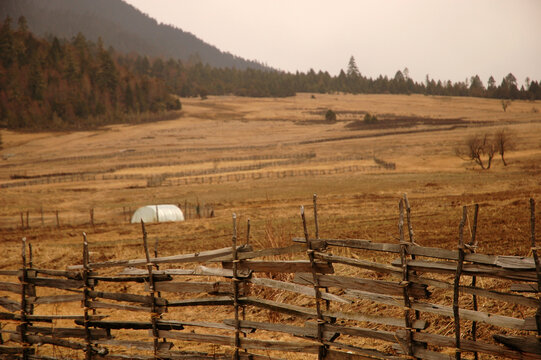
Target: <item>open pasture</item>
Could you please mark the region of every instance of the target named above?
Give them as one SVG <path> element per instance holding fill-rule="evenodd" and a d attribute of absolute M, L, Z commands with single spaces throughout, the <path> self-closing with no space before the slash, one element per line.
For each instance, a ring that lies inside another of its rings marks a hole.
<path fill-rule="evenodd" d="M 196 204 L 213 208 L 215 217 L 194 216 L 184 223 L 149 224 L 148 229 L 151 241 L 158 241 L 160 257 L 231 246 L 231 214 L 236 213 L 239 220 L 239 238 L 244 239 L 246 219 L 251 219 L 251 240 L 255 249 L 290 245 L 293 237 L 303 237 L 298 205 L 310 205 L 313 193 L 318 193 L 319 233 L 324 238 L 359 238 L 382 242 L 397 242 L 398 200 L 407 192 L 412 208 L 412 219 L 416 241 L 419 245 L 456 249 L 459 223 L 463 205 L 480 204 L 477 251 L 481 253 L 530 256 L 529 198 L 541 199 L 541 127 L 540 102 L 515 101 L 504 113 L 499 100 L 423 96 L 299 94 L 295 97 L 282 99 L 221 97 L 183 99 L 183 115 L 177 120 L 137 125 L 116 125 L 92 131 L 69 133 L 18 133 L 2 131 L 4 147 L 0 164 L 0 227 L 3 256 L 0 260 L 0 269 L 17 268 L 20 261 L 20 239 L 25 236 L 34 246 L 34 261 L 37 267 L 64 269 L 68 265 L 79 264 L 83 230 L 87 233 L 93 262 L 143 257 L 140 225 L 127 223 L 129 211 L 143 205 L 161 203 L 188 204 L 193 215 Z M 455 149 L 471 134 L 490 134 L 505 127 L 512 133 L 516 149 L 506 155 L 508 167 L 495 155 L 491 170 L 483 170 L 455 156 Z M 362 120 L 366 112 L 378 116 L 378 124 L 364 125 Z M 325 113 L 329 108 L 337 113 L 337 122 L 325 122 Z M 482 279 L 488 287 L 498 287 L 497 281 Z M 94 225 L 90 224 L 89 210 L 94 208 Z M 313 220 L 309 217 L 309 229 L 313 234 Z M 483 305 L 489 310 L 495 304 L 488 302 Z M 471 223 L 466 223 L 466 234 L 471 230 Z M 511 316 L 513 309 L 503 309 Z M 490 333 L 489 327 L 479 331 Z"/>
<path fill-rule="evenodd" d="M 214 230 L 229 221 L 232 212 L 256 221 L 255 232 L 270 219 L 287 222 L 297 222 L 298 206 L 311 198 L 312 193 L 319 193 L 323 219 L 331 217 L 336 236 L 353 235 L 365 228 L 367 237 L 381 234 L 379 220 L 396 214 L 396 201 L 402 193 L 407 192 L 415 210 L 427 217 L 417 225 L 445 232 L 442 220 L 459 214 L 460 206 L 480 202 L 481 214 L 515 212 L 524 207 L 528 198 L 540 194 L 541 116 L 535 109 L 541 108 L 540 102 L 514 101 L 505 113 L 498 100 L 423 96 L 299 94 L 295 97 L 282 99 L 221 97 L 183 99 L 183 116 L 176 120 L 138 125 L 116 125 L 92 131 L 63 133 L 23 133 L 3 132 L 4 146 L 0 171 L 1 188 L 0 220 L 5 246 L 24 235 L 41 243 L 65 241 L 57 237 L 65 230 L 55 228 L 57 210 L 60 224 L 73 228 L 72 232 L 88 231 L 89 210 L 94 208 L 97 237 L 111 240 L 109 232 L 126 232 L 127 211 L 142 205 L 160 203 L 213 205 L 216 218 L 178 224 L 161 224 L 157 229 L 178 228 L 184 237 L 197 237 L 197 228 L 204 226 Z M 509 165 L 504 167 L 496 154 L 491 170 L 484 171 L 455 155 L 455 149 L 471 134 L 488 134 L 505 127 L 511 131 L 516 148 L 507 154 Z M 379 116 L 378 124 L 364 125 L 361 120 L 366 112 Z M 337 122 L 325 123 L 324 113 L 330 108 L 337 113 Z M 28 210 L 30 229 L 21 231 L 21 211 L 25 217 Z M 395 165 L 394 169 L 382 167 L 374 159 Z M 424 241 L 434 241 L 431 235 Z"/>

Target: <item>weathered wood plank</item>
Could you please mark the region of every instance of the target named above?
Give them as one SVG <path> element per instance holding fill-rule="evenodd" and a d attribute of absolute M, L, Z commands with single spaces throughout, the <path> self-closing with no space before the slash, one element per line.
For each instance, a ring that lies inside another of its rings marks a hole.
<path fill-rule="evenodd" d="M 468 286 L 460 286 L 459 290 L 464 293 L 481 296 L 498 300 L 536 308 L 539 306 L 539 300 L 531 297 L 527 297 L 519 295 L 499 292 L 492 290 L 488 290 L 476 287 Z M 410 275 L 410 280 L 417 283 L 442 289 L 452 289 L 454 285 L 447 282 L 414 275 Z"/>
<path fill-rule="evenodd" d="M 105 329 L 116 329 L 114 330 L 122 329 L 145 330 L 152 329 L 152 323 L 148 322 L 128 321 L 89 321 L 88 326 Z M 157 323 L 158 328 L 164 330 L 182 330 L 185 328 L 181 322 L 175 321 L 158 320 Z M 74 322 L 78 325 L 83 325 L 84 321 L 77 320 Z"/>
<path fill-rule="evenodd" d="M 21 347 L 14 346 L 0 345 L 0 354 L 6 354 L 4 355 L 11 354 L 9 355 L 23 354 L 25 348 Z M 33 349 L 27 349 L 30 350 L 33 354 L 35 350 Z M 10 359 L 8 358 L 6 357 L 6 359 Z"/>
<path fill-rule="evenodd" d="M 378 263 L 361 259 L 354 259 L 340 256 L 328 253 L 315 252 L 314 257 L 318 259 L 327 261 L 333 263 L 339 263 L 353 266 L 366 269 L 371 270 L 382 273 L 394 274 L 401 275 L 402 271 L 391 265 L 383 264 Z"/>
<path fill-rule="evenodd" d="M 207 328 L 211 328 L 227 330 L 235 330 L 235 326 L 226 324 L 225 322 L 223 323 L 206 322 L 200 321 L 179 321 L 179 323 L 181 323 L 185 326 L 200 327 Z M 249 330 L 245 330 L 241 332 L 247 333 L 252 332 Z"/>
<path fill-rule="evenodd" d="M 168 307 L 173 307 L 194 306 L 200 306 L 223 305 L 233 305 L 233 298 L 226 296 L 215 296 L 217 297 L 200 298 L 181 300 L 168 301 Z"/>
<path fill-rule="evenodd" d="M 148 350 L 150 351 L 154 349 L 154 344 L 151 342 L 136 341 L 128 340 L 105 339 L 99 339 L 93 342 L 97 343 L 95 344 L 104 345 L 119 346 L 124 347 L 129 349 Z"/>
<path fill-rule="evenodd" d="M 133 311 L 152 312 L 152 308 L 148 306 L 139 306 L 120 304 L 115 304 L 106 302 L 96 301 L 89 301 L 88 304 L 89 308 L 96 309 L 113 309 L 127 311 Z M 157 307 L 156 311 L 160 312 L 165 312 L 165 307 Z"/>
<path fill-rule="evenodd" d="M 82 315 L 27 315 L 28 320 L 31 321 L 38 321 L 61 320 L 77 320 L 81 319 L 81 320 L 85 317 Z M 101 320 L 108 317 L 106 316 L 108 315 L 89 315 L 90 319 L 93 320 Z"/>
<path fill-rule="evenodd" d="M 152 296 L 121 293 L 116 293 L 96 291 L 89 291 L 88 293 L 89 297 L 94 298 L 100 298 L 119 301 L 123 301 L 151 305 L 153 300 Z M 155 298 L 154 300 L 158 306 L 167 306 L 167 300 L 163 298 Z"/>
<path fill-rule="evenodd" d="M 465 254 L 465 261 L 480 264 L 491 265 L 495 265 L 505 269 L 526 270 L 535 270 L 535 265 L 532 258 L 517 256 L 499 256 L 476 253 Z M 330 246 L 347 247 L 366 250 L 396 253 L 400 253 L 400 245 L 395 243 L 376 243 L 369 240 L 355 239 L 319 239 L 312 242 L 321 247 L 320 243 L 324 243 Z M 407 244 L 407 250 L 408 254 L 454 261 L 458 260 L 458 251 L 429 247 L 424 247 L 413 244 Z M 305 242 L 305 238 L 294 238 L 293 241 L 298 242 Z"/>
<path fill-rule="evenodd" d="M 388 354 L 378 350 L 374 349 L 369 349 L 343 343 L 337 342 L 330 342 L 324 341 L 324 344 L 342 349 L 355 354 L 358 355 L 364 356 L 366 360 L 378 359 L 395 360 L 404 360 L 404 358 L 399 356 Z"/>
<path fill-rule="evenodd" d="M 266 261 L 246 260 L 238 263 L 238 270 L 247 270 L 255 272 L 276 273 L 286 273 L 309 272 L 312 268 L 310 262 L 306 260 L 284 261 Z M 326 262 L 316 262 L 316 273 L 326 274 L 335 273 L 332 265 Z M 232 268 L 232 262 L 222 262 L 223 266 L 226 270 Z"/>
<path fill-rule="evenodd" d="M 26 335 L 25 338 L 26 341 L 31 344 L 47 344 L 79 350 L 83 350 L 86 348 L 86 344 L 51 337 L 36 335 Z M 92 350 L 98 354 L 102 354 L 102 355 L 107 353 L 107 349 L 92 346 Z M 21 342 L 20 334 L 11 334 L 10 340 L 17 342 Z"/>
<path fill-rule="evenodd" d="M 372 360 L 376 359 L 375 357 L 362 355 L 353 353 L 351 351 L 347 352 L 340 351 L 331 349 L 327 349 L 326 352 L 325 360 Z"/>
<path fill-rule="evenodd" d="M 464 264 L 461 272 L 465 275 L 478 276 L 523 281 L 537 281 L 537 279 L 535 271 L 517 270 L 509 270 L 491 266 L 476 264 Z M 451 274 L 456 272 L 457 264 L 450 262 L 435 262 L 419 260 L 407 260 L 408 267 L 414 271 L 422 272 L 441 273 Z M 401 266 L 398 260 L 392 262 L 392 266 Z"/>
<path fill-rule="evenodd" d="M 534 354 L 541 355 L 541 340 L 535 336 L 510 336 L 504 335 L 496 334 L 492 336 L 496 341 L 507 346 L 508 347 L 517 350 L 521 352 Z M 528 358 L 541 358 L 541 356 L 534 357 L 528 356 Z"/>
<path fill-rule="evenodd" d="M 440 353 L 428 350 L 421 346 L 418 345 L 413 347 L 413 354 L 414 358 L 418 359 L 429 360 L 452 360 L 456 357 L 449 355 Z M 405 351 L 406 344 L 395 344 L 391 346 L 400 354 L 408 355 L 406 349 Z"/>
<path fill-rule="evenodd" d="M 307 308 L 300 306 L 288 304 L 277 302 L 271 300 L 261 299 L 253 297 L 243 297 L 238 300 L 243 305 L 250 305 L 269 310 L 275 311 L 305 318 L 317 318 L 317 314 L 315 309 Z M 331 320 L 330 317 L 326 319 Z"/>
<path fill-rule="evenodd" d="M 325 332 L 334 333 L 339 333 L 345 335 L 367 338 L 375 339 L 390 342 L 396 342 L 396 337 L 394 332 L 387 331 L 381 330 L 376 330 L 365 328 L 338 325 L 334 324 L 324 324 L 323 327 Z M 312 324 L 306 324 L 306 326 L 310 328 L 315 326 Z"/>
<path fill-rule="evenodd" d="M 190 333 L 179 332 L 160 330 L 159 333 L 159 337 L 178 340 L 199 342 L 206 343 L 211 343 L 217 345 L 234 346 L 234 338 L 232 337 L 221 335 L 199 334 L 190 332 Z"/>
<path fill-rule="evenodd" d="M 22 288 L 21 284 L 16 283 L 4 282 L 0 282 L 0 291 L 7 291 L 15 293 L 20 294 L 22 290 Z"/>
<path fill-rule="evenodd" d="M 399 327 L 407 327 L 407 325 L 404 318 L 400 318 L 385 317 L 365 314 L 357 313 L 351 313 L 332 311 L 322 311 L 325 316 L 337 319 L 350 320 L 373 323 L 392 326 Z M 424 330 L 428 325 L 427 321 L 421 320 L 414 320 L 411 328 Z"/>
<path fill-rule="evenodd" d="M 20 302 L 18 302 L 9 298 L 5 297 L 0 297 L 0 306 L 4 308 L 9 311 L 14 312 L 18 311 L 21 309 L 21 305 Z"/>
<path fill-rule="evenodd" d="M 393 296 L 363 291 L 355 290 L 345 290 L 345 294 L 356 298 L 362 300 L 369 300 L 375 302 L 384 304 L 398 307 L 403 308 L 404 304 L 403 303 L 403 296 Z"/>
<path fill-rule="evenodd" d="M 20 274 L 20 270 L 0 270 L 0 275 L 5 276 L 19 276 Z"/>
<path fill-rule="evenodd" d="M 29 297 L 27 300 L 29 304 L 54 304 L 59 303 L 74 302 L 83 300 L 84 296 L 81 294 L 77 294 L 73 295 L 57 295 L 37 297 Z"/>
<path fill-rule="evenodd" d="M 256 349 L 290 352 L 315 353 L 318 353 L 319 345 L 310 343 L 277 341 L 269 340 L 260 340 L 241 338 L 240 343 L 241 348 L 250 349 Z M 219 335 L 188 333 L 183 333 L 168 331 L 159 331 L 159 336 L 166 338 L 187 341 L 201 342 L 229 346 L 234 346 L 235 337 Z"/>
<path fill-rule="evenodd" d="M 512 284 L 510 288 L 510 291 L 519 292 L 533 293 L 537 293 L 539 292 L 538 285 L 534 283 L 530 284 L 516 283 L 518 284 Z"/>
<path fill-rule="evenodd" d="M 263 286 L 297 293 L 313 297 L 315 296 L 315 292 L 313 287 L 303 286 L 298 284 L 294 284 L 271 279 L 263 278 L 252 278 L 246 281 L 255 285 Z M 351 303 L 351 301 L 330 293 L 323 292 L 321 293 L 322 299 L 326 300 L 349 304 Z"/>
<path fill-rule="evenodd" d="M 173 263 L 178 263 L 201 262 L 212 260 L 212 259 L 225 256 L 231 254 L 232 250 L 230 246 L 226 248 L 218 249 L 188 254 L 175 255 L 171 256 L 150 258 L 150 262 L 154 264 Z M 145 266 L 147 262 L 146 258 L 142 259 L 137 259 L 117 260 L 102 262 L 90 263 L 89 267 L 93 269 L 102 268 L 126 266 Z M 82 270 L 84 265 L 74 265 L 68 266 L 68 270 Z"/>
<path fill-rule="evenodd" d="M 99 356 L 93 355 L 93 359 L 100 360 L 153 360 L 157 359 L 153 356 L 137 355 L 129 354 L 131 355 L 113 354 L 108 354 L 103 356 Z"/>
<path fill-rule="evenodd" d="M 255 339 L 241 338 L 240 341 L 240 348 L 250 349 L 254 350 L 255 349 L 271 351 L 295 352 L 304 353 L 308 353 L 317 354 L 319 351 L 320 345 L 318 344 L 299 342 L 291 342 L 271 340 L 259 340 Z"/>
<path fill-rule="evenodd" d="M 27 326 L 27 333 L 35 333 L 39 334 L 52 336 L 56 338 L 80 338 L 84 339 L 86 337 L 86 333 L 84 328 L 71 328 L 53 327 L 49 327 Z M 106 330 L 102 329 L 90 329 L 90 335 L 92 339 L 109 338 L 110 336 Z"/>
<path fill-rule="evenodd" d="M 90 275 L 89 278 L 96 281 L 111 282 L 129 282 L 144 283 L 149 281 L 148 272 L 142 269 L 135 269 L 143 273 L 141 275 L 137 275 L 131 276 L 132 275 L 125 276 L 119 275 L 121 276 L 110 276 Z M 154 281 L 168 281 L 172 280 L 172 276 L 165 274 L 154 274 Z"/>
<path fill-rule="evenodd" d="M 27 282 L 32 284 L 36 286 L 47 287 L 66 290 L 74 289 L 78 289 L 83 288 L 84 284 L 82 280 L 63 279 L 52 278 L 36 277 L 28 277 Z"/>
<path fill-rule="evenodd" d="M 233 273 L 232 269 L 226 269 L 213 267 L 199 266 L 194 269 L 181 269 L 159 270 L 153 271 L 154 276 L 188 275 L 190 276 L 194 275 L 203 276 L 212 276 L 232 278 L 233 277 Z M 130 268 L 126 268 L 118 275 L 142 275 L 148 271 L 141 269 Z M 249 271 L 238 271 L 238 277 L 242 277 L 242 278 L 250 276 L 251 272 Z M 148 274 L 146 278 L 148 279 Z"/>
<path fill-rule="evenodd" d="M 525 320 L 500 315 L 496 315 L 479 311 L 464 309 L 459 309 L 461 319 L 475 321 L 497 326 L 514 329 L 527 330 L 526 327 Z M 450 317 L 454 317 L 453 312 L 453 308 L 447 306 L 417 302 L 412 302 L 412 308 L 416 310 L 427 312 Z"/>
<path fill-rule="evenodd" d="M 190 282 L 186 281 L 184 282 L 159 282 L 155 284 L 156 291 L 164 292 L 187 293 L 198 293 L 221 294 L 233 294 L 233 288 L 232 283 L 228 282 Z"/>
<path fill-rule="evenodd" d="M 313 309 L 295 305 L 280 303 L 269 300 L 250 297 L 239 298 L 240 303 L 244 305 L 250 305 L 270 310 L 310 319 L 317 319 L 317 312 Z M 330 321 L 333 319 L 339 319 L 360 321 L 367 322 L 372 322 L 380 324 L 402 327 L 406 326 L 404 319 L 400 319 L 376 316 L 357 313 L 350 313 L 327 311 L 322 311 L 325 320 Z M 414 322 L 413 328 L 423 329 L 427 327 L 427 322 L 421 320 Z"/>
<path fill-rule="evenodd" d="M 214 353 L 210 354 L 206 353 L 190 351 L 159 351 L 157 355 L 162 358 L 167 359 L 178 360 L 231 360 L 232 356 L 231 354 L 223 353 Z M 239 352 L 239 359 L 254 360 L 285 360 L 285 359 L 273 357 L 266 355 L 255 354 L 247 352 Z"/>
<path fill-rule="evenodd" d="M 464 351 L 480 352 L 504 357 L 514 359 L 523 359 L 523 356 L 519 352 L 505 348 L 501 346 L 480 342 L 482 341 L 474 341 L 466 339 L 461 339 L 461 349 Z M 455 338 L 442 335 L 433 334 L 421 332 L 414 332 L 412 334 L 414 341 L 427 343 L 436 346 L 455 348 L 456 346 L 456 342 Z M 404 339 L 406 334 L 404 330 L 398 330 L 396 333 L 398 338 Z"/>
<path fill-rule="evenodd" d="M 300 337 L 317 338 L 317 327 L 302 327 L 290 325 L 282 324 L 277 324 L 243 320 L 239 320 L 239 326 L 247 332 L 252 332 L 258 330 L 262 330 L 276 332 L 285 333 Z M 336 332 L 328 332 L 324 334 L 324 338 L 329 340 L 335 336 Z M 235 320 L 231 319 L 227 319 L 223 322 L 229 326 L 234 326 Z"/>
<path fill-rule="evenodd" d="M 244 260 L 256 258 L 273 256 L 305 252 L 307 248 L 303 245 L 295 244 L 287 247 L 277 248 L 271 248 L 254 251 L 246 252 L 238 252 L 238 260 Z M 218 261 L 231 261 L 233 257 L 229 255 L 224 257 L 218 258 L 212 260 L 213 262 Z"/>
<path fill-rule="evenodd" d="M 38 269 L 34 268 L 31 270 L 33 270 L 38 274 L 42 274 L 50 276 L 54 276 L 63 277 L 70 279 L 77 280 L 82 280 L 82 274 L 76 271 L 55 270 L 47 269 Z"/>
<path fill-rule="evenodd" d="M 83 316 L 81 315 L 27 315 L 26 317 L 29 321 L 34 322 L 45 322 L 49 323 L 55 320 L 81 320 L 82 322 Z M 0 320 L 13 320 L 18 321 L 22 320 L 20 314 L 16 314 L 10 313 L 0 312 Z M 95 320 L 99 320 L 103 319 L 107 317 L 106 315 L 90 315 L 90 319 Z"/>
<path fill-rule="evenodd" d="M 398 282 L 396 283 L 386 281 L 355 278 L 343 276 L 325 275 L 320 275 L 319 280 L 320 286 L 329 287 L 337 287 L 343 289 L 353 289 L 395 296 L 401 296 L 403 293 L 403 289 Z M 417 284 L 413 283 L 409 289 L 409 295 L 414 298 L 428 298 L 430 294 L 424 285 Z M 313 279 L 311 274 L 303 273 L 296 273 L 293 282 L 301 284 L 313 284 Z"/>

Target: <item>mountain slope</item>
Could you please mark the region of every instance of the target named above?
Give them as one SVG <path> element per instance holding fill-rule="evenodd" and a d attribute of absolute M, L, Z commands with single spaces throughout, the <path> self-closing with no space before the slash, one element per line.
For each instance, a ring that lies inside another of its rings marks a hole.
<path fill-rule="evenodd" d="M 22 15 L 26 17 L 30 31 L 41 36 L 51 35 L 63 38 L 71 39 L 80 32 L 88 39 L 94 41 L 101 37 L 105 45 L 114 47 L 118 51 L 127 53 L 134 52 L 149 56 L 162 56 L 168 58 L 178 58 L 184 61 L 198 58 L 203 62 L 215 67 L 235 67 L 239 69 L 253 68 L 258 70 L 267 68 L 254 61 L 249 61 L 220 50 L 206 43 L 190 33 L 174 27 L 158 23 L 132 6 L 120 0 L 1 0 L 0 5 L 1 22 L 8 14 L 15 21 Z"/>

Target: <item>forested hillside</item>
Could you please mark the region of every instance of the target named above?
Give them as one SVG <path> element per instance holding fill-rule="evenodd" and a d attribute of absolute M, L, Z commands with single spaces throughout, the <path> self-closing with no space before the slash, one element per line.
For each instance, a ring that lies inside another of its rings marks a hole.
<path fill-rule="evenodd" d="M 178 110 L 181 106 L 180 101 L 171 95 L 164 81 L 148 75 L 135 74 L 122 64 L 118 56 L 114 51 L 105 49 L 99 40 L 97 44 L 86 40 L 81 33 L 69 41 L 54 38 L 51 42 L 37 38 L 29 32 L 25 19 L 21 17 L 14 29 L 11 19 L 7 17 L 0 29 L 0 125 L 13 129 L 84 129 L 111 123 L 142 121 L 156 119 L 156 114 L 162 113 L 166 110 Z"/>
<path fill-rule="evenodd" d="M 345 71 L 341 71 L 338 76 L 332 76 L 327 72 L 288 73 L 274 70 L 266 70 L 213 67 L 209 64 L 185 62 L 179 59 L 155 56 L 150 57 L 134 53 L 124 54 L 104 45 L 100 37 L 97 42 L 89 41 L 81 32 L 68 39 L 53 37 L 42 39 L 33 35 L 25 18 L 20 16 L 16 24 L 8 16 L 0 26 L 0 127 L 16 129 L 85 129 L 112 123 L 149 121 L 172 118 L 179 114 L 166 112 L 180 109 L 181 103 L 175 95 L 184 97 L 199 96 L 203 99 L 208 95 L 229 95 L 264 97 L 278 97 L 291 96 L 298 92 L 333 93 L 339 92 L 358 93 L 420 94 L 446 96 L 468 96 L 501 98 L 504 112 L 512 99 L 541 99 L 541 87 L 538 81 L 530 80 L 519 88 L 516 78 L 511 72 L 498 83 L 491 76 L 486 87 L 477 74 L 464 82 L 437 81 L 428 77 L 421 83 L 413 81 L 409 76 L 407 69 L 397 71 L 393 77 L 381 76 L 375 79 L 362 75 L 352 56 Z"/>
<path fill-rule="evenodd" d="M 146 56 L 181 59 L 183 62 L 206 63 L 214 67 L 227 67 L 264 69 L 264 66 L 254 61 L 249 61 L 220 50 L 206 43 L 192 34 L 171 26 L 157 23 L 156 21 L 132 6 L 120 0 L 1 0 L 0 5 L 1 20 L 8 16 L 14 19 L 24 16 L 27 20 L 30 31 L 39 36 L 45 37 L 49 35 L 69 39 L 81 33 L 89 40 L 96 42 L 101 37 L 106 48 L 110 46 L 123 53 L 134 52 Z"/>

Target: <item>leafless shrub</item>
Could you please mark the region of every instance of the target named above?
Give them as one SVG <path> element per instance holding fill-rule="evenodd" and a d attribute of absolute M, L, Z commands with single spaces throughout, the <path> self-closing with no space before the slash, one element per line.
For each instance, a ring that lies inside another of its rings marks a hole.
<path fill-rule="evenodd" d="M 492 160 L 497 150 L 494 142 L 488 134 L 477 134 L 471 136 L 466 139 L 464 145 L 455 149 L 456 155 L 465 160 L 473 161 L 483 169 L 490 169 L 492 162 Z"/>
<path fill-rule="evenodd" d="M 502 107 L 505 113 L 508 106 L 512 105 L 511 104 L 511 100 L 508 100 L 502 99 L 501 102 Z"/>
<path fill-rule="evenodd" d="M 507 166 L 507 163 L 504 157 L 505 153 L 508 151 L 515 149 L 515 136 L 508 128 L 503 128 L 496 131 L 494 135 L 494 144 L 497 151 L 500 155 L 504 166 Z"/>

